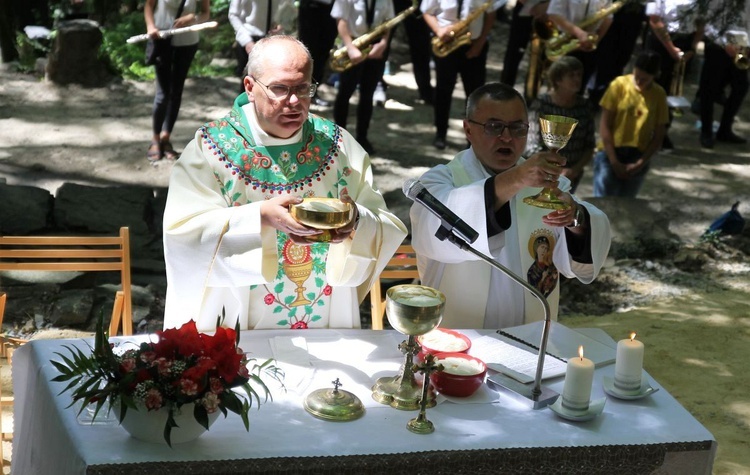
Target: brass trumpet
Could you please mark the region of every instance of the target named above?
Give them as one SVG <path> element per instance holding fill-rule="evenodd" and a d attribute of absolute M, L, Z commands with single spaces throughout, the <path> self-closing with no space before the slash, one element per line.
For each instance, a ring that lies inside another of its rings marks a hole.
<path fill-rule="evenodd" d="M 676 101 L 685 100 L 683 96 L 683 86 L 686 67 L 686 61 L 684 57 L 684 53 L 681 52 L 679 60 L 674 63 L 672 78 L 670 85 L 669 94 L 670 97 L 674 97 Z M 674 116 L 682 116 L 682 108 L 679 106 L 675 106 L 673 112 Z"/>
<path fill-rule="evenodd" d="M 352 43 L 366 57 L 372 49 L 372 44 L 383 36 L 389 31 L 419 8 L 415 2 L 412 6 L 402 12 L 391 19 L 388 20 L 361 36 L 353 40 Z M 339 47 L 341 48 L 331 50 L 329 63 L 332 70 L 338 72 L 342 72 L 354 66 L 349 57 L 346 46 Z"/>
<path fill-rule="evenodd" d="M 464 19 L 455 24 L 451 32 L 451 40 L 446 42 L 437 37 L 432 37 L 432 50 L 434 55 L 441 58 L 447 56 L 460 47 L 471 43 L 471 34 L 469 30 L 469 25 L 494 3 L 495 0 L 489 0 L 472 12 Z"/>
<path fill-rule="evenodd" d="M 580 40 L 567 33 L 561 33 L 549 40 L 546 46 L 545 53 L 548 59 L 552 61 L 573 51 L 580 46 Z M 600 10 L 592 15 L 584 19 L 575 26 L 584 29 L 596 23 L 617 11 L 624 6 L 625 1 L 616 1 L 609 6 Z M 598 35 L 593 34 L 588 37 L 595 45 L 598 41 Z"/>
<path fill-rule="evenodd" d="M 728 44 L 732 44 L 738 48 L 733 60 L 735 67 L 741 70 L 746 70 L 750 68 L 750 47 L 748 43 L 748 37 L 747 32 L 734 30 L 736 31 L 729 31 L 725 33 L 725 39 Z"/>
<path fill-rule="evenodd" d="M 750 49 L 746 46 L 739 49 L 733 60 L 734 64 L 738 69 L 743 70 L 748 70 L 750 67 Z"/>

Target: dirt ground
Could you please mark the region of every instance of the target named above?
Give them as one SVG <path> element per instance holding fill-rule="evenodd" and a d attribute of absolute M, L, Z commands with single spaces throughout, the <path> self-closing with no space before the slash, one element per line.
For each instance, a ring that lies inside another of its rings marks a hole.
<path fill-rule="evenodd" d="M 670 230 L 680 236 L 684 249 L 698 249 L 703 260 L 701 265 L 677 266 L 671 256 L 613 261 L 596 283 L 582 291 L 573 284 L 562 287 L 587 305 L 569 305 L 560 322 L 573 327 L 600 327 L 617 341 L 634 329 L 646 346 L 645 369 L 713 433 L 719 443 L 714 474 L 750 474 L 750 377 L 744 365 L 750 354 L 750 248 L 748 234 L 711 244 L 698 245 L 699 235 L 735 201 L 741 201 L 740 212 L 749 215 L 750 147 L 719 144 L 712 150 L 699 149 L 696 116 L 687 111 L 675 120 L 670 134 L 677 150 L 657 156 L 639 198 L 659 203 Z M 150 137 L 151 83 L 118 82 L 104 88 L 59 87 L 29 75 L 23 75 L 0 69 L 0 178 L 10 184 L 40 186 L 54 192 L 64 181 L 96 185 L 133 184 L 167 187 L 171 162 L 147 163 L 145 155 Z M 419 175 L 432 166 L 450 159 L 465 143 L 459 124 L 463 98 L 460 86 L 456 89 L 448 148 L 438 152 L 430 145 L 434 135 L 431 107 L 416 104 L 417 93 L 409 64 L 402 64 L 404 47 L 396 38 L 386 106 L 375 110 L 369 137 L 377 151 L 373 159 L 376 182 L 391 208 L 407 223 L 409 201 L 401 192 L 402 181 Z M 203 122 L 223 116 L 233 102 L 238 80 L 234 78 L 188 79 L 181 112 L 172 141 L 180 150 Z M 490 80 L 499 80 L 507 26 L 500 22 L 495 29 L 488 75 Z M 750 117 L 744 106 L 734 131 L 750 138 Z M 592 195 L 590 168 L 577 194 L 584 198 Z M 685 87 L 689 98 L 695 94 L 695 73 L 691 74 Z M 336 90 L 324 84 L 321 95 L 332 100 Z M 332 118 L 331 108 L 313 111 Z M 525 68 L 522 64 L 518 87 L 523 79 Z"/>

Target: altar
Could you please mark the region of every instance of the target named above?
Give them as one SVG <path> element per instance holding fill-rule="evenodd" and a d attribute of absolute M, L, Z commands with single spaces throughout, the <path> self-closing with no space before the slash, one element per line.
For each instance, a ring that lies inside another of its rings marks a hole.
<path fill-rule="evenodd" d="M 534 410 L 511 395 L 484 387 L 468 400 L 439 397 L 437 406 L 427 410 L 427 418 L 435 424 L 434 434 L 410 433 L 405 426 L 418 412 L 398 410 L 372 400 L 371 386 L 379 377 L 397 375 L 404 358 L 396 347 L 405 337 L 394 331 L 346 330 L 272 331 L 242 331 L 240 346 L 255 359 L 277 358 L 286 372 L 285 390 L 272 385 L 273 400 L 250 410 L 250 431 L 246 432 L 240 417 L 230 413 L 195 441 L 170 446 L 133 440 L 117 423 L 81 423 L 68 393 L 60 394 L 66 384 L 50 382 L 57 373 L 50 360 L 59 360 L 65 345 L 86 346 L 83 340 L 35 340 L 16 350 L 13 360 L 15 425 L 12 468 L 14 474 L 147 474 L 322 473 L 537 473 L 541 474 L 602 473 L 610 474 L 653 473 L 711 474 L 716 447 L 715 438 L 649 375 L 651 386 L 660 390 L 643 399 L 628 401 L 606 397 L 601 378 L 613 376 L 613 364 L 596 368 L 591 399 L 607 398 L 602 415 L 584 423 L 562 419 L 549 409 Z M 334 380 L 339 378 L 342 388 L 357 395 L 365 405 L 365 416 L 350 422 L 331 422 L 315 418 L 303 408 L 304 397 L 314 390 L 331 387 Z M 543 382 L 558 393 L 562 391 L 563 376 Z M 471 339 L 487 334 L 489 330 L 465 330 Z"/>

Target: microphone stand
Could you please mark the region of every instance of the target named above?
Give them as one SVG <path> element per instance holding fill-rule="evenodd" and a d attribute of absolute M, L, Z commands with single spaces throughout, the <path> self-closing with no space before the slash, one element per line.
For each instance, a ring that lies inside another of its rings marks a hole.
<path fill-rule="evenodd" d="M 471 253 L 480 258 L 504 274 L 532 294 L 542 304 L 544 311 L 543 329 L 540 344 L 536 371 L 533 388 L 521 383 L 501 373 L 488 378 L 489 382 L 506 389 L 520 397 L 535 409 L 540 409 L 554 403 L 559 394 L 552 390 L 541 385 L 546 350 L 551 324 L 551 312 L 546 298 L 534 287 L 497 261 L 475 249 L 466 241 L 442 224 L 434 235 L 441 241 L 447 240 L 463 250 Z"/>

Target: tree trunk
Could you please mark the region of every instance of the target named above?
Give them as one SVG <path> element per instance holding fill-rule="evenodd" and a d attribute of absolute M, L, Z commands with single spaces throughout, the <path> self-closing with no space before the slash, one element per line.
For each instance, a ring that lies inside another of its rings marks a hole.
<path fill-rule="evenodd" d="M 19 59 L 19 54 L 15 47 L 15 36 L 16 32 L 13 11 L 12 0 L 0 0 L 0 54 L 3 63 L 15 61 Z"/>

